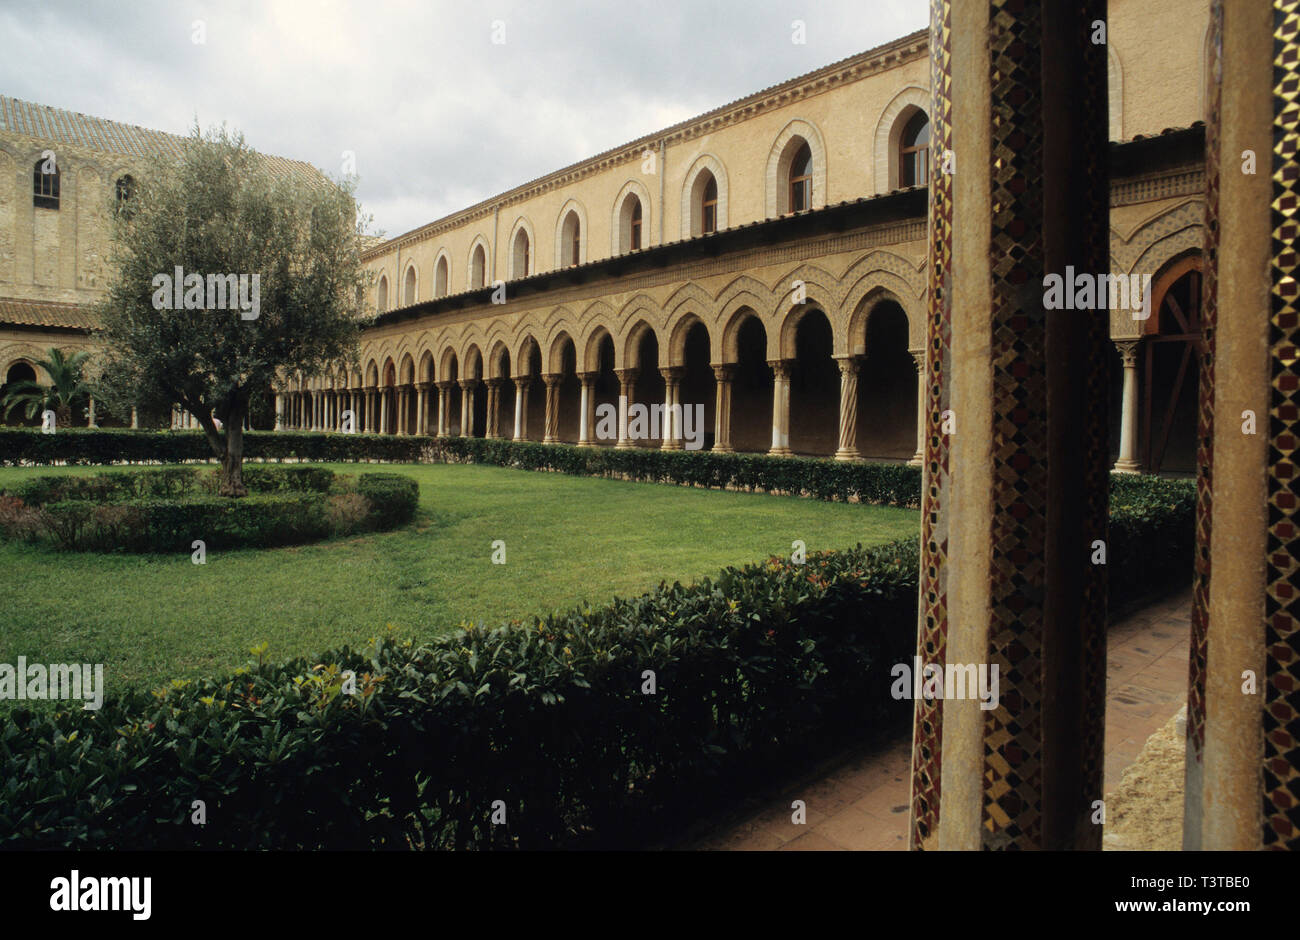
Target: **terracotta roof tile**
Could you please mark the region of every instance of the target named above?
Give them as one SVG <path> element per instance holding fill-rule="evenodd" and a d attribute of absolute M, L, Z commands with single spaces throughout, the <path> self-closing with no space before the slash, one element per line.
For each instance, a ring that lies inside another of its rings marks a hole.
<path fill-rule="evenodd" d="M 95 330 L 100 325 L 88 306 L 79 304 L 28 300 L 12 298 L 0 298 L 0 325 L 11 325 Z"/>

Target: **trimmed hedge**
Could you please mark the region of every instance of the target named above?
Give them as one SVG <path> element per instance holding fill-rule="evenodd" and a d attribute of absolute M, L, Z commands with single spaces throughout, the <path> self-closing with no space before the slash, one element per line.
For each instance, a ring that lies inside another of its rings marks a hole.
<path fill-rule="evenodd" d="M 921 470 L 902 464 L 842 462 L 829 459 L 632 448 L 627 450 L 478 438 L 450 438 L 284 432 L 250 432 L 244 437 L 247 460 L 295 460 L 329 462 L 370 461 L 476 463 L 588 476 L 803 495 L 821 499 L 852 500 L 896 506 L 920 506 Z M 51 464 L 110 464 L 122 462 L 154 462 L 212 461 L 211 449 L 200 432 L 72 431 L 47 434 L 24 429 L 0 429 L 0 465 Z"/>
<path fill-rule="evenodd" d="M 13 713 L 0 732 L 0 848 L 393 848 L 615 846 L 642 844 L 662 834 L 664 820 L 714 807 L 757 775 L 837 734 L 848 736 L 910 714 L 910 703 L 891 700 L 889 665 L 909 655 L 915 634 L 916 545 L 908 543 L 810 557 L 803 567 L 783 561 L 728 570 L 695 586 L 668 585 L 642 597 L 491 630 L 474 627 L 424 646 L 382 640 L 365 652 L 342 649 L 318 660 L 256 666 L 232 676 L 110 697 L 99 712 Z M 208 825 L 189 825 L 194 799 L 206 802 Z M 505 803 L 507 826 L 490 825 L 493 802 Z M 355 672 L 356 694 L 343 694 L 344 670 Z M 654 671 L 655 693 L 646 695 L 647 670 Z"/>
<path fill-rule="evenodd" d="M 880 547 L 810 555 L 804 566 L 782 559 L 727 570 L 694 586 L 664 585 L 644 596 L 490 629 L 475 626 L 421 646 L 384 639 L 365 652 L 345 648 L 312 660 L 257 665 L 222 678 L 172 685 L 151 695 L 132 690 L 109 697 L 100 711 L 15 712 L 0 732 L 0 848 L 262 848 L 633 847 L 656 843 L 672 828 L 713 812 L 790 763 L 871 731 L 906 727 L 913 703 L 889 698 L 892 664 L 912 661 L 916 632 L 918 552 L 913 540 Z M 1110 534 L 1111 607 L 1162 588 L 1160 576 L 1190 582 L 1191 484 L 1117 476 Z M 209 824 L 198 828 L 188 822 L 193 799 L 205 800 Z M 506 825 L 489 822 L 498 799 L 506 809 Z M 345 670 L 355 674 L 355 695 L 344 691 Z"/>
<path fill-rule="evenodd" d="M 207 549 L 285 546 L 363 530 L 388 530 L 413 520 L 418 504 L 418 484 L 412 479 L 389 473 L 362 474 L 356 482 L 340 479 L 328 468 L 249 466 L 244 478 L 251 495 L 237 499 L 214 495 L 219 480 L 216 471 L 200 475 L 198 468 L 186 467 L 131 472 L 111 471 L 84 477 L 46 475 L 23 481 L 0 493 L 0 534 L 35 542 L 45 537 L 64 550 L 111 552 L 189 552 L 195 539 L 202 539 Z"/>

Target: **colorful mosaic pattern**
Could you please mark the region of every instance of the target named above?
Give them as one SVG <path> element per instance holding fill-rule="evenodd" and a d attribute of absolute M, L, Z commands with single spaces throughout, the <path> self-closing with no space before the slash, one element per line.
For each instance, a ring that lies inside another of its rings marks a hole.
<path fill-rule="evenodd" d="M 1297 459 L 1300 445 L 1300 261 L 1295 245 L 1300 238 L 1300 84 L 1300 0 L 1274 0 L 1272 200 L 1271 212 L 1270 397 L 1267 504 L 1268 514 L 1265 626 L 1266 677 L 1263 722 L 1265 745 L 1263 772 L 1263 847 L 1276 849 L 1300 849 L 1300 531 L 1297 527 L 1298 500 Z"/>
<path fill-rule="evenodd" d="M 1213 453 L 1213 403 L 1217 298 L 1220 103 L 1221 99 L 1222 9 L 1220 0 L 1211 5 L 1211 28 L 1207 83 L 1208 121 L 1206 135 L 1206 211 L 1201 322 L 1203 329 L 1200 366 L 1196 458 L 1197 480 L 1196 535 L 1190 645 L 1187 717 L 1188 775 L 1196 775 L 1203 762 L 1206 712 L 1205 698 L 1208 645 Z M 1189 820 L 1184 825 L 1199 829 L 1199 820 Z M 1189 785 L 1195 786 L 1194 777 L 1188 776 Z"/>
<path fill-rule="evenodd" d="M 932 171 L 930 183 L 930 267 L 924 458 L 925 489 L 923 493 L 918 652 L 923 669 L 932 663 L 944 668 L 948 622 L 946 585 L 948 536 L 943 500 L 949 477 L 949 443 L 943 428 L 943 413 L 948 407 L 947 376 L 951 343 L 951 308 L 950 287 L 953 194 L 951 174 L 945 172 L 944 156 L 951 148 L 951 0 L 931 0 L 931 31 L 930 42 L 932 91 L 931 120 Z M 911 799 L 910 848 L 921 850 L 934 846 L 938 831 L 941 785 L 942 701 L 918 698 L 915 704 Z"/>
<path fill-rule="evenodd" d="M 999 669 L 1001 695 L 998 707 L 985 713 L 981 845 L 987 849 L 1037 847 L 1042 841 L 1042 642 L 1046 573 L 1047 451 L 1046 313 L 1041 300 L 1043 160 L 1041 10 L 1038 5 L 1014 0 L 992 0 L 989 29 L 991 113 L 991 316 L 993 505 L 991 543 L 989 664 Z"/>
<path fill-rule="evenodd" d="M 1084 570 L 1087 578 L 1080 617 L 1081 631 L 1080 681 L 1082 694 L 1079 732 L 1081 765 L 1074 814 L 1086 836 L 1071 847 L 1079 849 L 1101 849 L 1101 827 L 1090 824 L 1092 802 L 1104 796 L 1104 756 L 1107 647 L 1107 567 L 1088 564 Z M 1074 190 L 1083 203 L 1085 270 L 1106 271 L 1109 265 L 1109 177 L 1107 135 L 1087 131 L 1108 127 L 1109 105 L 1106 46 L 1089 42 L 1082 45 L 1085 74 L 1093 78 L 1091 92 L 1077 104 L 1086 172 Z M 1096 539 L 1108 543 L 1109 501 L 1109 399 L 1111 350 L 1108 312 L 1096 310 L 1088 322 L 1086 390 L 1087 402 L 1083 478 L 1085 540 L 1090 546 Z M 1080 16 L 1083 25 L 1106 19 L 1106 0 L 1084 0 Z"/>

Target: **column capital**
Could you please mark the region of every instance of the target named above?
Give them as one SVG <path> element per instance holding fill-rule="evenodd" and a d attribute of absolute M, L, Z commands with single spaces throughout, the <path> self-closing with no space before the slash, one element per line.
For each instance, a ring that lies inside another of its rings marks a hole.
<path fill-rule="evenodd" d="M 434 383 L 438 390 L 444 392 L 450 390 L 456 383 L 451 380 L 442 380 Z"/>
<path fill-rule="evenodd" d="M 842 374 L 856 375 L 862 365 L 862 361 L 860 357 L 850 355 L 848 356 L 840 356 L 834 357 L 839 369 Z"/>
<path fill-rule="evenodd" d="M 794 360 L 790 359 L 777 359 L 768 361 L 768 365 L 773 369 L 774 377 L 786 379 L 790 377 L 792 370 Z"/>
<path fill-rule="evenodd" d="M 730 381 L 734 379 L 738 368 L 737 364 L 733 363 L 725 363 L 723 364 L 714 364 L 711 368 L 717 381 Z"/>
<path fill-rule="evenodd" d="M 912 357 L 919 372 L 924 370 L 926 359 L 926 350 L 922 348 L 909 350 L 909 353 Z"/>
<path fill-rule="evenodd" d="M 669 367 L 663 367 L 659 369 L 661 376 L 667 381 L 680 381 L 685 375 L 687 369 L 683 366 L 671 366 Z"/>
<path fill-rule="evenodd" d="M 523 375 L 521 376 L 513 376 L 513 380 L 516 387 L 521 391 L 527 388 L 531 381 L 532 377 L 531 375 Z"/>
<path fill-rule="evenodd" d="M 615 373 L 622 383 L 635 381 L 639 375 L 639 368 L 628 368 L 624 369 L 615 370 Z"/>
<path fill-rule="evenodd" d="M 1114 344 L 1120 355 L 1122 364 L 1126 368 L 1135 368 L 1137 364 L 1137 353 L 1140 340 L 1135 338 L 1130 340 L 1114 340 Z"/>
<path fill-rule="evenodd" d="M 483 380 L 489 389 L 498 389 L 505 383 L 506 379 L 503 377 L 493 377 Z"/>
<path fill-rule="evenodd" d="M 543 373 L 541 377 L 545 385 L 548 389 L 557 387 L 563 381 L 563 374 L 557 373 Z"/>
<path fill-rule="evenodd" d="M 416 388 L 421 391 L 428 391 L 433 383 L 425 381 L 426 382 L 418 382 L 414 384 Z"/>
<path fill-rule="evenodd" d="M 593 384 L 598 380 L 600 372 L 592 371 L 590 372 L 581 372 L 577 373 L 579 379 L 583 385 Z"/>
<path fill-rule="evenodd" d="M 463 391 L 469 391 L 475 388 L 480 381 L 480 379 L 474 378 L 465 379 L 459 380 L 458 384 Z"/>

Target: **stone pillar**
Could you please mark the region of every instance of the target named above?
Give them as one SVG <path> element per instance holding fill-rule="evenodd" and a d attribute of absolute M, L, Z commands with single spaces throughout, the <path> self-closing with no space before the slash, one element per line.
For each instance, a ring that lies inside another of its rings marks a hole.
<path fill-rule="evenodd" d="M 417 411 L 416 434 L 423 436 L 428 433 L 427 421 L 428 399 L 428 391 L 430 387 L 430 383 L 426 382 L 417 383 L 418 396 L 417 405 Z"/>
<path fill-rule="evenodd" d="M 274 398 L 275 412 L 275 419 L 274 430 L 279 431 L 284 430 L 284 417 L 283 413 L 284 403 L 284 397 L 281 393 L 276 393 Z M 132 412 L 132 427 L 136 426 L 135 410 L 133 407 Z"/>
<path fill-rule="evenodd" d="M 680 400 L 680 382 L 685 373 L 685 367 L 668 367 L 660 370 L 665 382 L 665 398 L 662 428 L 661 450 L 680 450 L 684 448 L 682 421 L 682 406 Z"/>
<path fill-rule="evenodd" d="M 836 460 L 852 460 L 860 458 L 860 454 L 856 446 L 857 419 L 858 376 L 861 361 L 851 356 L 837 358 L 841 376 L 841 389 L 839 415 L 839 439 L 838 448 L 834 456 Z"/>
<path fill-rule="evenodd" d="M 379 433 L 384 434 L 390 433 L 389 424 L 389 408 L 388 406 L 391 393 L 391 387 L 380 387 L 377 399 L 377 403 L 379 411 L 378 418 Z"/>
<path fill-rule="evenodd" d="M 769 454 L 779 456 L 790 455 L 792 452 L 789 446 L 789 424 L 791 360 L 773 360 L 768 363 L 773 368 L 774 378 L 772 430 L 772 444 Z"/>
<path fill-rule="evenodd" d="M 320 390 L 314 390 L 310 393 L 311 397 L 311 422 L 310 429 L 313 433 L 322 430 L 321 410 L 322 400 Z"/>
<path fill-rule="evenodd" d="M 578 373 L 581 383 L 580 420 L 579 439 L 578 446 L 591 446 L 595 445 L 594 432 L 595 397 L 594 386 L 599 374 L 595 372 Z"/>
<path fill-rule="evenodd" d="M 1138 398 L 1137 360 L 1138 340 L 1114 342 L 1120 353 L 1123 370 L 1123 384 L 1120 455 L 1113 469 L 1120 472 L 1140 472 L 1141 465 L 1137 457 L 1138 424 L 1137 420 Z"/>
<path fill-rule="evenodd" d="M 917 655 L 921 672 L 971 666 L 997 676 L 997 704 L 970 695 L 915 701 L 911 847 L 947 850 L 1098 850 L 1103 828 L 1093 822 L 1103 783 L 1106 647 L 1106 565 L 1091 563 L 1096 542 L 1107 538 L 1109 313 L 1105 309 L 1058 314 L 1043 305 L 1045 275 L 1108 271 L 1107 48 L 1092 42 L 1092 22 L 1106 20 L 1105 0 L 1060 4 L 935 0 L 931 7 L 930 281 L 926 371 L 927 396 Z M 961 171 L 944 175 L 942 154 L 960 154 Z"/>
<path fill-rule="evenodd" d="M 444 437 L 449 435 L 448 393 L 453 383 L 445 380 L 436 383 L 438 396 L 437 434 Z"/>
<path fill-rule="evenodd" d="M 487 391 L 486 423 L 485 438 L 499 438 L 499 391 L 503 379 L 494 377 L 485 380 Z"/>
<path fill-rule="evenodd" d="M 89 396 L 88 405 L 88 419 L 87 428 L 96 428 L 95 419 L 95 404 L 93 396 Z"/>
<path fill-rule="evenodd" d="M 562 375 L 556 374 L 543 374 L 543 380 L 545 387 L 545 423 L 543 443 L 558 443 L 559 405 L 560 384 L 562 380 Z"/>
<path fill-rule="evenodd" d="M 713 365 L 716 384 L 715 429 L 715 442 L 712 449 L 714 452 L 727 453 L 733 452 L 730 435 L 732 386 L 736 369 L 734 364 Z"/>
<path fill-rule="evenodd" d="M 634 392 L 639 370 L 635 368 L 615 370 L 620 382 L 620 396 L 618 412 L 618 439 L 615 448 L 622 449 L 629 449 L 636 445 L 627 438 L 628 426 L 628 413 Z"/>
<path fill-rule="evenodd" d="M 530 376 L 518 376 L 513 379 L 516 387 L 515 408 L 514 429 L 513 440 L 520 441 L 525 439 L 527 431 L 527 406 L 528 390 L 531 380 Z"/>
<path fill-rule="evenodd" d="M 132 407 L 131 412 L 130 427 L 133 429 L 138 429 L 139 425 L 138 420 L 138 412 L 136 407 Z M 277 407 L 279 402 L 279 396 L 277 396 Z M 276 430 L 279 430 L 278 425 Z M 278 410 L 277 412 L 277 419 L 278 417 Z"/>
<path fill-rule="evenodd" d="M 473 437 L 474 390 L 478 380 L 470 379 L 459 382 L 462 393 L 461 437 Z"/>
<path fill-rule="evenodd" d="M 363 429 L 365 433 L 375 433 L 374 408 L 374 388 L 367 388 L 362 390 L 364 419 L 363 420 Z"/>
<path fill-rule="evenodd" d="M 1295 589 L 1300 553 L 1296 538 L 1300 490 L 1295 468 L 1295 439 L 1300 430 L 1296 347 L 1300 342 L 1295 284 L 1300 272 L 1295 256 L 1296 151 L 1300 136 L 1294 101 L 1300 46 L 1292 3 L 1211 4 L 1211 33 L 1209 73 L 1212 77 L 1207 89 L 1205 271 L 1202 318 L 1205 339 L 1200 374 L 1197 444 L 1197 509 L 1185 763 L 1184 850 L 1300 849 L 1296 794 L 1300 786 L 1300 597 Z M 1255 148 L 1260 165 L 1256 174 L 1242 173 L 1242 152 Z M 1245 433 L 1246 411 L 1256 416 L 1255 433 Z"/>
<path fill-rule="evenodd" d="M 917 403 L 916 426 L 917 451 L 907 463 L 911 466 L 922 466 L 924 461 L 924 445 L 926 421 L 926 390 L 925 349 L 910 351 L 917 369 Z"/>

